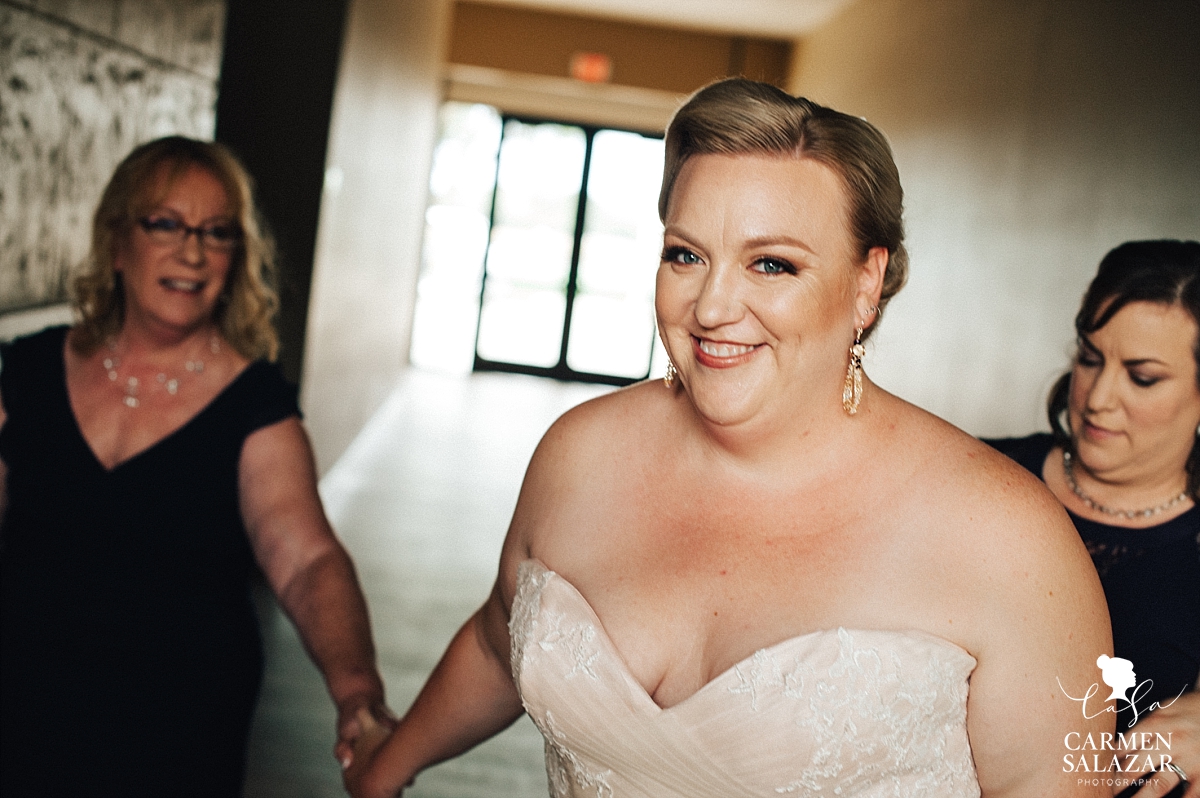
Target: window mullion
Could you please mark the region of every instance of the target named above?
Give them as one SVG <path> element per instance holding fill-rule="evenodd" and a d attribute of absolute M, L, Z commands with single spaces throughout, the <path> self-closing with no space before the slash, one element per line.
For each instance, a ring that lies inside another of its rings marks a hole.
<path fill-rule="evenodd" d="M 497 197 L 499 190 L 500 158 L 504 145 L 507 129 L 508 116 L 502 116 L 500 139 L 496 152 L 495 167 L 492 183 L 492 193 L 488 221 L 488 242 L 485 250 L 479 295 L 474 347 L 474 360 L 477 368 L 480 359 L 478 352 L 480 330 L 482 325 L 482 314 L 487 287 L 488 271 L 488 262 L 491 251 L 491 238 L 495 223 Z"/>
<path fill-rule="evenodd" d="M 570 370 L 567 364 L 567 356 L 580 258 L 585 221 L 587 198 L 587 191 L 594 137 L 596 132 L 595 128 L 585 127 L 585 149 L 574 231 L 570 267 L 567 284 L 565 309 L 558 370 L 566 372 Z"/>

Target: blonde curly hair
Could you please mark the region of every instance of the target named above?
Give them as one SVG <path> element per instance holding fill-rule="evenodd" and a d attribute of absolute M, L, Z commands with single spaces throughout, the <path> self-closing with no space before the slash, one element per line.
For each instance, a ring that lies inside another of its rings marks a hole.
<path fill-rule="evenodd" d="M 223 185 L 232 213 L 242 232 L 242 241 L 234 252 L 225 285 L 212 316 L 226 341 L 247 359 L 276 359 L 279 339 L 272 323 L 279 302 L 274 285 L 274 245 L 254 204 L 252 179 L 231 151 L 220 143 L 200 141 L 180 136 L 171 136 L 144 143 L 132 151 L 117 167 L 103 193 L 93 218 L 91 250 L 82 270 L 73 283 L 73 304 L 78 320 L 72 332 L 71 346 L 85 356 L 119 333 L 125 318 L 125 299 L 121 278 L 114 266 L 116 250 L 131 233 L 134 223 L 160 202 L 172 183 L 190 167 L 199 166 L 211 174 Z"/>

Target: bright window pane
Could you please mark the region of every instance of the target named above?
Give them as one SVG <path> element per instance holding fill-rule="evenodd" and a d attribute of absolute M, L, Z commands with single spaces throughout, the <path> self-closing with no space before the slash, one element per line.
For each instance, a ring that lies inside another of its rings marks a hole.
<path fill-rule="evenodd" d="M 565 312 L 565 288 L 569 277 L 574 227 L 587 140 L 582 128 L 555 124 L 529 124 L 511 119 L 506 123 L 500 152 L 493 225 L 487 257 L 487 279 L 480 318 L 477 351 L 483 359 L 551 368 L 558 363 Z"/>
<path fill-rule="evenodd" d="M 559 364 L 580 184 L 587 150 L 585 130 L 571 125 L 503 120 L 496 109 L 487 105 L 446 102 L 440 112 L 440 135 L 433 161 L 410 358 L 416 366 L 460 373 L 470 372 L 475 353 L 488 360 L 550 368 Z M 665 368 L 661 346 L 654 345 L 653 285 L 661 236 L 655 205 L 662 166 L 662 141 L 618 131 L 602 130 L 594 134 L 567 363 L 572 370 L 633 378 L 644 375 L 650 360 L 652 375 Z M 480 309 L 485 254 L 487 267 L 486 292 Z"/>
<path fill-rule="evenodd" d="M 422 367 L 458 373 L 470 372 L 473 362 L 478 307 L 502 120 L 495 108 L 485 105 L 448 102 L 442 106 L 439 119 L 440 136 L 434 155 L 430 180 L 430 202 L 427 213 L 410 354 L 411 362 Z"/>
<path fill-rule="evenodd" d="M 519 286 L 509 282 L 493 283 L 489 281 L 488 296 L 484 304 L 480 320 L 479 355 L 490 360 L 551 368 L 558 362 L 561 348 L 561 332 L 565 309 L 565 294 L 560 290 L 548 290 Z"/>
<path fill-rule="evenodd" d="M 654 339 L 654 284 L 662 238 L 662 227 L 657 215 L 657 196 L 663 168 L 663 141 L 631 133 L 603 129 L 595 134 L 587 192 L 587 205 L 567 357 L 568 366 L 577 371 L 636 378 L 646 375 Z"/>

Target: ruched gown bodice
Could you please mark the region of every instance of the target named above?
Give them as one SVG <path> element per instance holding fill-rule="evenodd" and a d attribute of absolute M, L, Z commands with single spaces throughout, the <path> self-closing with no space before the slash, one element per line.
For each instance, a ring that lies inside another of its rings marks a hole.
<path fill-rule="evenodd" d="M 586 599 L 568 582 L 533 559 L 521 564 L 510 624 L 513 674 L 527 711 L 544 736 L 550 792 L 556 798 L 733 798 L 743 796 L 963 797 L 980 795 L 966 730 L 967 681 L 977 661 L 947 640 L 917 631 L 826 630 L 795 637 L 759 651 L 725 671 L 685 700 L 669 708 L 659 707 L 631 673 Z"/>

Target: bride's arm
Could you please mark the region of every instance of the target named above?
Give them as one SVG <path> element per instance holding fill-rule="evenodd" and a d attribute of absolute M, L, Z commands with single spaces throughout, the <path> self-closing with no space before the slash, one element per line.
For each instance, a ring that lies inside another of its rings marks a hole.
<path fill-rule="evenodd" d="M 546 509 L 562 503 L 564 488 L 569 490 L 573 481 L 568 464 L 573 458 L 572 446 L 563 432 L 566 425 L 561 419 L 545 435 L 530 461 L 501 555 L 497 581 L 486 603 L 460 628 L 415 701 L 377 753 L 356 750 L 355 760 L 346 772 L 346 788 L 356 798 L 393 798 L 426 767 L 461 754 L 511 725 L 524 711 L 511 671 L 508 621 L 516 589 L 518 566 L 529 556 L 534 541 L 541 532 Z M 364 769 L 362 759 L 364 755 L 372 759 Z"/>
<path fill-rule="evenodd" d="M 1090 733 L 1095 742 L 1114 731 L 1115 718 L 1105 689 L 1084 704 L 1071 698 L 1083 698 L 1101 678 L 1095 663 L 1099 654 L 1111 654 L 1111 636 L 1105 599 L 1091 562 L 1066 514 L 1040 486 L 1030 493 L 1020 490 L 1024 475 L 992 511 L 984 545 L 971 558 L 979 564 L 971 606 L 979 608 L 970 624 L 979 647 L 973 649 L 979 663 L 971 679 L 968 706 L 968 730 L 983 798 L 1042 798 L 1046 796 L 1111 797 L 1110 772 L 1095 773 L 1091 755 L 1087 757 L 1088 772 L 1079 772 L 1078 759 Z M 1101 754 L 1099 763 L 1107 772 L 1110 751 L 1091 751 Z"/>
<path fill-rule="evenodd" d="M 506 728 L 522 714 L 523 708 L 509 670 L 507 614 L 498 586 L 488 600 L 460 629 L 412 706 L 375 756 L 357 784 L 352 783 L 356 768 L 348 770 L 347 789 L 357 798 L 390 798 L 398 794 L 422 769 L 462 753 Z"/>

